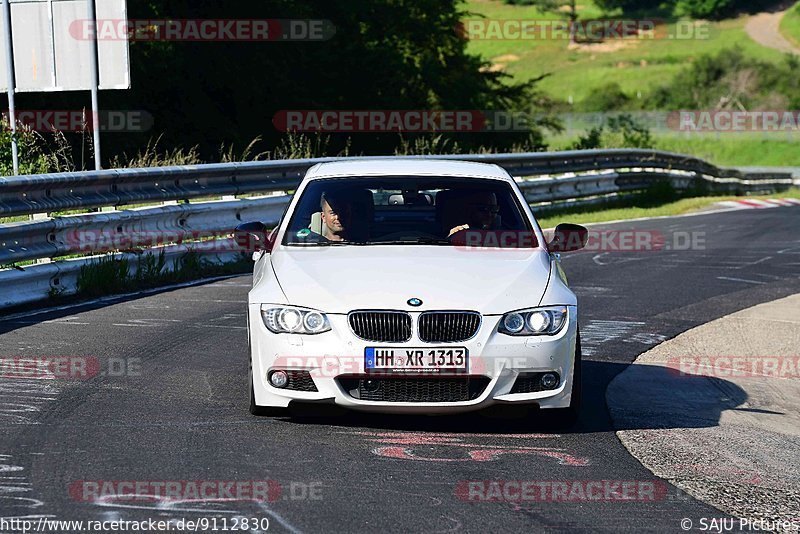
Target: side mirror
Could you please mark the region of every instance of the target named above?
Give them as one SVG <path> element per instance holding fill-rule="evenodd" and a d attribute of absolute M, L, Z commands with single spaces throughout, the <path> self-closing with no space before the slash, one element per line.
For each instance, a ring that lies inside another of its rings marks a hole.
<path fill-rule="evenodd" d="M 582 226 L 568 223 L 562 223 L 556 227 L 553 238 L 548 244 L 548 249 L 552 252 L 569 252 L 579 250 L 585 247 L 588 241 L 588 229 Z"/>
<path fill-rule="evenodd" d="M 236 227 L 234 234 L 234 238 L 238 246 L 246 252 L 256 252 L 261 251 L 270 252 L 274 241 L 274 229 L 271 233 L 268 227 L 263 223 L 258 221 L 244 223 Z"/>

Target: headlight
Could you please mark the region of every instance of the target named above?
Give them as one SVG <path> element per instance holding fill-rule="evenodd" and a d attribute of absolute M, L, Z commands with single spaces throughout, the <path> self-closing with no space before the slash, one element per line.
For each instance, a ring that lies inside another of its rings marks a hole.
<path fill-rule="evenodd" d="M 568 312 L 567 307 L 563 306 L 553 307 L 541 308 L 511 312 L 503 316 L 497 331 L 508 335 L 519 336 L 544 335 L 552 335 L 558 333 L 567 322 Z"/>
<path fill-rule="evenodd" d="M 265 325 L 271 332 L 276 333 L 317 334 L 331 330 L 330 324 L 325 314 L 316 311 L 292 307 L 284 307 L 268 305 L 262 305 L 261 310 L 262 319 Z"/>
<path fill-rule="evenodd" d="M 506 331 L 510 333 L 518 333 L 522 331 L 525 326 L 525 319 L 521 314 L 517 313 L 511 313 L 503 317 L 502 323 L 502 328 Z"/>

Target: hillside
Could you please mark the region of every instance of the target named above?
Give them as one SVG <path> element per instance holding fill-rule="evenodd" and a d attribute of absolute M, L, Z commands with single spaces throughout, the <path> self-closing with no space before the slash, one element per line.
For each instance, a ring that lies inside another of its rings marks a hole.
<path fill-rule="evenodd" d="M 745 29 L 753 15 L 742 15 L 719 21 L 675 21 L 660 24 L 655 34 L 658 38 L 612 39 L 599 43 L 571 45 L 568 38 L 546 38 L 533 40 L 471 39 L 468 49 L 491 63 L 491 69 L 508 73 L 516 80 L 529 80 L 548 74 L 537 85 L 551 97 L 565 103 L 573 103 L 573 111 L 585 111 L 584 100 L 608 82 L 617 82 L 624 92 L 634 99 L 632 107 L 656 88 L 667 84 L 700 56 L 738 47 L 746 57 L 773 64 L 784 62 L 786 57 L 782 52 L 755 42 Z M 704 157 L 725 165 L 800 165 L 800 135 L 796 132 L 687 133 L 655 128 L 653 135 L 655 147 Z M 559 20 L 558 14 L 541 12 L 532 6 L 509 5 L 500 0 L 468 0 L 465 7 L 471 14 L 465 17 L 466 21 L 485 16 L 487 21 L 504 20 Z M 782 31 L 789 39 L 795 31 L 800 42 L 800 3 L 791 10 L 782 23 Z M 570 127 L 566 133 L 547 139 L 553 149 L 568 148 L 581 132 L 579 128 Z M 582 20 L 602 17 L 602 11 L 590 0 L 579 3 L 579 15 Z M 696 24 L 695 38 L 679 38 L 675 36 L 692 33 L 691 24 Z"/>

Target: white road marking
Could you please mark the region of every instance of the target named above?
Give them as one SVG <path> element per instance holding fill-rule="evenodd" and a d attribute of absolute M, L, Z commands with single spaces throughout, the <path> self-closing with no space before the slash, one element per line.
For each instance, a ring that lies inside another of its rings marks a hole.
<path fill-rule="evenodd" d="M 89 325 L 90 323 L 75 320 L 80 318 L 77 316 L 71 316 L 56 319 L 41 321 L 5 321 L 10 324 L 21 325 L 48 324 L 57 324 L 80 325 Z"/>
<path fill-rule="evenodd" d="M 604 252 L 596 255 L 592 258 L 594 263 L 600 266 L 608 266 L 606 265 L 625 263 L 635 261 L 639 261 L 647 259 L 646 257 L 625 257 L 615 256 L 609 261 L 601 261 L 602 258 L 610 254 L 609 252 Z"/>
<path fill-rule="evenodd" d="M 660 334 L 650 333 L 638 333 L 633 335 L 629 338 L 623 340 L 623 342 L 630 343 L 639 343 L 649 345 L 654 345 L 658 344 L 662 342 L 666 339 L 666 336 Z"/>
<path fill-rule="evenodd" d="M 639 327 L 644 326 L 644 322 L 619 321 L 609 320 L 590 320 L 581 330 L 581 346 L 583 354 L 587 356 L 595 355 L 596 351 L 601 345 L 610 341 L 626 337 L 633 331 Z"/>
<path fill-rule="evenodd" d="M 572 291 L 577 291 L 589 293 L 599 293 L 611 291 L 611 289 L 609 288 L 598 286 L 571 286 Z"/>
<path fill-rule="evenodd" d="M 23 482 L 13 482 L 5 483 L 0 490 L 0 502 L 7 501 L 12 501 L 5 504 L 6 511 L 10 507 L 31 508 L 29 509 L 41 508 L 45 503 L 38 499 L 9 494 L 16 493 L 27 493 L 33 491 L 33 484 L 27 481 L 27 476 L 15 477 L 14 478 Z M 14 465 L 12 455 L 0 454 L 0 472 L 11 472 L 19 474 L 23 474 L 25 467 Z M 52 518 L 57 516 L 49 515 L 31 515 L 23 517 L 35 518 Z M 8 515 L 3 516 L 7 519 L 13 517 Z M 22 517 L 24 516 L 13 516 L 14 517 Z"/>
<path fill-rule="evenodd" d="M 246 300 L 236 300 L 214 299 L 185 299 L 181 298 L 179 302 L 196 302 L 219 303 L 227 303 L 242 304 L 246 304 Z"/>
<path fill-rule="evenodd" d="M 248 328 L 245 326 L 239 326 L 221 325 L 200 324 L 196 325 L 190 325 L 190 327 L 195 328 L 215 328 L 232 329 L 236 329 L 245 330 Z"/>
<path fill-rule="evenodd" d="M 778 251 L 777 254 L 783 254 L 787 253 L 794 254 L 800 254 L 800 245 L 796 246 L 794 246 Z M 800 241 L 795 241 L 795 243 L 800 243 Z"/>
<path fill-rule="evenodd" d="M 130 319 L 125 323 L 112 323 L 112 326 L 129 327 L 160 327 L 171 326 L 167 323 L 180 323 L 184 321 L 174 319 Z"/>
<path fill-rule="evenodd" d="M 722 280 L 741 282 L 745 283 L 758 284 L 756 285 L 766 284 L 766 282 L 761 281 L 757 281 L 745 279 L 730 277 L 717 277 L 717 279 Z"/>
<path fill-rule="evenodd" d="M 34 416 L 41 412 L 45 404 L 56 400 L 62 390 L 53 384 L 51 380 L 45 381 L 33 379 L 5 378 L 0 378 L 0 420 L 10 419 L 12 424 L 38 424 Z"/>
<path fill-rule="evenodd" d="M 169 499 L 149 494 L 141 495 L 135 494 L 122 494 L 111 496 L 102 496 L 91 501 L 93 505 L 103 508 L 139 510 L 158 512 L 162 515 L 173 514 L 197 513 L 202 514 L 229 514 L 235 517 L 244 517 L 241 511 L 235 509 L 238 501 L 223 498 L 215 499 L 183 500 Z M 268 507 L 266 503 L 259 501 L 253 501 L 263 513 L 270 516 L 287 530 L 294 533 L 299 534 L 301 531 L 272 509 Z M 145 504 L 125 504 L 126 501 L 139 499 L 152 501 Z M 169 522 L 176 521 L 175 517 L 168 519 Z M 225 505 L 228 509 L 219 507 Z M 123 501 L 118 503 L 117 498 Z"/>
<path fill-rule="evenodd" d="M 756 265 L 765 261 L 772 259 L 772 256 L 766 256 L 768 257 L 763 257 L 757 260 L 752 262 L 744 261 L 719 261 L 720 264 L 725 265 L 737 265 L 743 267 L 751 266 Z"/>
<path fill-rule="evenodd" d="M 69 321 L 71 322 L 55 321 L 9 321 L 5 324 L 26 326 L 30 326 L 44 324 L 53 324 L 74 325 L 78 325 L 83 326 L 90 325 L 90 323 L 84 322 L 77 322 Z"/>

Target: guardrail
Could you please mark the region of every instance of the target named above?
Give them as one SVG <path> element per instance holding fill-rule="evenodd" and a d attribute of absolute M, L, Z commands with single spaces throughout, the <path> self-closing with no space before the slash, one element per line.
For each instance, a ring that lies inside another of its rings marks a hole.
<path fill-rule="evenodd" d="M 138 169 L 125 169 L 0 178 L 0 217 L 30 215 L 34 220 L 0 225 L 0 265 L 12 265 L 20 262 L 142 248 L 163 251 L 169 258 L 178 258 L 190 249 L 217 262 L 232 258 L 237 253 L 204 240 L 226 234 L 241 221 L 259 220 L 276 225 L 294 189 L 310 166 L 340 158 L 314 159 L 252 162 Z M 787 189 L 793 185 L 792 172 L 776 172 L 765 169 L 749 172 L 719 168 L 697 158 L 652 150 L 596 150 L 547 153 L 430 156 L 435 159 L 466 160 L 498 164 L 514 175 L 529 202 L 534 203 L 593 198 L 644 189 L 655 180 L 669 180 L 678 190 L 702 183 L 709 191 L 739 194 L 768 193 Z M 97 259 L 93 256 L 0 270 L 0 309 L 44 299 L 53 292 L 65 295 L 76 292 L 79 267 Z M 54 212 L 110 208 L 114 211 L 50 217 Z M 166 201 L 169 205 L 131 209 L 115 208 Z M 234 198 L 253 194 L 272 194 L 261 198 Z M 223 200 L 201 201 L 213 197 L 227 197 Z"/>

